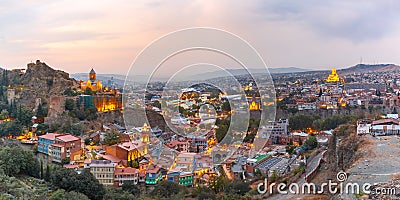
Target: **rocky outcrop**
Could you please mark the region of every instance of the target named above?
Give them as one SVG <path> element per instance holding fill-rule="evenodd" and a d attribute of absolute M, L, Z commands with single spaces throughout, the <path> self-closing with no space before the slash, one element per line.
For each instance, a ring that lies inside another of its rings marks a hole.
<path fill-rule="evenodd" d="M 20 92 L 20 97 L 18 101 L 26 105 L 33 105 L 36 98 L 42 98 L 42 102 L 46 105 L 49 101 L 50 96 L 57 96 L 62 94 L 66 88 L 71 87 L 78 87 L 78 82 L 74 79 L 70 78 L 68 73 L 60 70 L 56 70 L 50 67 L 46 63 L 38 61 L 35 63 L 29 63 L 25 72 L 21 71 L 13 70 L 9 75 L 10 85 L 13 87 L 20 87 L 24 88 Z"/>

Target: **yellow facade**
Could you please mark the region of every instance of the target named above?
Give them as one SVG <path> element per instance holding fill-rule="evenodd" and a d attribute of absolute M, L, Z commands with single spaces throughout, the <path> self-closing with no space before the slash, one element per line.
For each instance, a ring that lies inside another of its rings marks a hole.
<path fill-rule="evenodd" d="M 255 110 L 261 110 L 260 105 L 261 104 L 257 103 L 256 102 L 253 98 L 253 100 L 249 106 L 249 109 L 254 111 Z"/>
<path fill-rule="evenodd" d="M 330 73 L 326 81 L 329 83 L 330 82 L 339 82 L 340 80 L 339 76 L 336 72 L 336 70 L 337 69 L 333 68 L 331 74 Z"/>
<path fill-rule="evenodd" d="M 102 91 L 103 89 L 102 83 L 98 80 L 96 80 L 96 74 L 93 69 L 92 69 L 90 73 L 89 74 L 89 80 L 85 81 L 87 82 L 81 81 L 80 86 L 81 91 L 85 91 L 88 88 L 92 90 L 93 91 Z"/>
<path fill-rule="evenodd" d="M 94 104 L 99 112 L 106 112 L 116 110 L 122 108 L 122 98 L 116 94 L 114 95 L 103 94 L 99 94 L 94 96 Z"/>

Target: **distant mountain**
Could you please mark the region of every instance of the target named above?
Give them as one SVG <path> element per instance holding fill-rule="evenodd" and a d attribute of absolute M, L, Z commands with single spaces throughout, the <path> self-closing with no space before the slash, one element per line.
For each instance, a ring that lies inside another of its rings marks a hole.
<path fill-rule="evenodd" d="M 107 84 L 109 80 L 113 79 L 114 83 L 118 85 L 123 85 L 125 80 L 125 76 L 124 75 L 114 74 L 96 74 L 96 78 L 102 82 L 103 84 Z M 85 81 L 89 79 L 89 74 L 87 73 L 76 73 L 74 74 L 70 74 L 70 78 L 71 77 L 79 81 L 80 80 L 81 80 Z"/>
<path fill-rule="evenodd" d="M 207 72 L 193 75 L 186 77 L 186 80 L 202 80 L 226 76 L 226 72 L 222 70 Z M 115 74 L 97 74 L 97 79 L 106 84 L 112 77 L 115 84 L 122 86 L 125 81 L 125 75 Z M 269 72 L 274 74 L 283 73 L 292 73 L 312 71 L 313 70 L 293 67 L 288 67 L 286 68 L 268 68 Z M 76 73 L 69 75 L 73 78 L 77 80 L 88 80 L 88 73 Z M 135 76 L 131 76 L 131 82 L 148 82 L 148 77 L 141 75 L 137 75 Z M 234 75 L 243 75 L 248 73 L 243 69 L 229 69 L 228 71 Z M 251 69 L 251 73 L 262 73 L 266 70 L 260 69 Z M 152 80 L 155 81 L 166 81 L 169 79 L 165 77 L 161 78 L 157 78 L 153 77 Z"/>
<path fill-rule="evenodd" d="M 310 69 L 306 69 L 294 67 L 287 67 L 283 68 L 268 68 L 268 70 L 271 74 L 290 73 L 294 73 L 312 71 L 314 71 Z M 193 75 L 193 76 L 189 78 L 193 79 L 208 79 L 213 78 L 222 77 L 227 75 L 225 71 L 223 70 L 217 70 L 219 71 L 208 72 L 200 74 Z M 243 75 L 247 74 L 247 71 L 243 69 L 228 69 L 227 71 L 231 73 L 233 75 Z M 264 73 L 266 69 L 252 69 L 248 70 L 250 71 L 254 74 L 259 73 Z"/>
<path fill-rule="evenodd" d="M 356 65 L 348 68 L 337 70 L 339 74 L 362 73 L 371 72 L 400 72 L 400 67 L 399 65 L 391 64 L 358 64 Z"/>
<path fill-rule="evenodd" d="M 114 85 L 115 83 L 118 87 L 122 87 L 124 85 L 126 77 L 125 75 L 117 74 L 96 74 L 97 79 L 101 81 L 102 83 L 107 84 L 109 80 L 113 79 Z M 130 76 L 129 82 L 138 82 L 143 83 L 148 81 L 148 77 L 144 75 L 137 75 L 133 76 Z M 84 81 L 88 80 L 88 73 L 77 73 L 69 75 L 73 78 L 79 81 L 79 80 L 83 80 Z M 169 79 L 165 78 L 154 78 L 151 80 L 156 81 L 166 81 Z"/>

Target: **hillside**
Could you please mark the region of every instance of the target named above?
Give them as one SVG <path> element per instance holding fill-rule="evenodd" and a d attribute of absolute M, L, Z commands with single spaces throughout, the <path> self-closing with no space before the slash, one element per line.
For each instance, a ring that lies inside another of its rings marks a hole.
<path fill-rule="evenodd" d="M 391 64 L 370 64 L 372 65 L 366 64 L 357 64 L 357 65 L 347 68 L 338 70 L 338 73 L 341 74 L 360 73 L 373 72 L 377 73 L 378 72 L 400 72 L 400 67 L 399 65 Z"/>
<path fill-rule="evenodd" d="M 65 72 L 60 70 L 56 70 L 50 67 L 46 63 L 38 61 L 35 63 L 28 63 L 26 71 L 17 69 L 7 72 L 8 74 L 7 78 L 10 86 L 15 88 L 20 97 L 18 101 L 26 105 L 34 105 L 35 99 L 41 97 L 44 104 L 48 103 L 50 96 L 61 95 L 67 87 L 72 87 L 77 86 L 78 82 L 74 79 L 69 77 L 69 74 Z"/>

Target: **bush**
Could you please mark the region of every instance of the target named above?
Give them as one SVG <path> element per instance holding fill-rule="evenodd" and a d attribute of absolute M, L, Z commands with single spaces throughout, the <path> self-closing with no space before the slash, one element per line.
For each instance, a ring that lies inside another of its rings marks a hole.
<path fill-rule="evenodd" d="M 183 187 L 176 183 L 169 181 L 164 180 L 157 184 L 152 192 L 150 193 L 152 197 L 161 198 L 170 198 L 178 194 L 179 193 L 186 193 L 186 188 Z"/>

